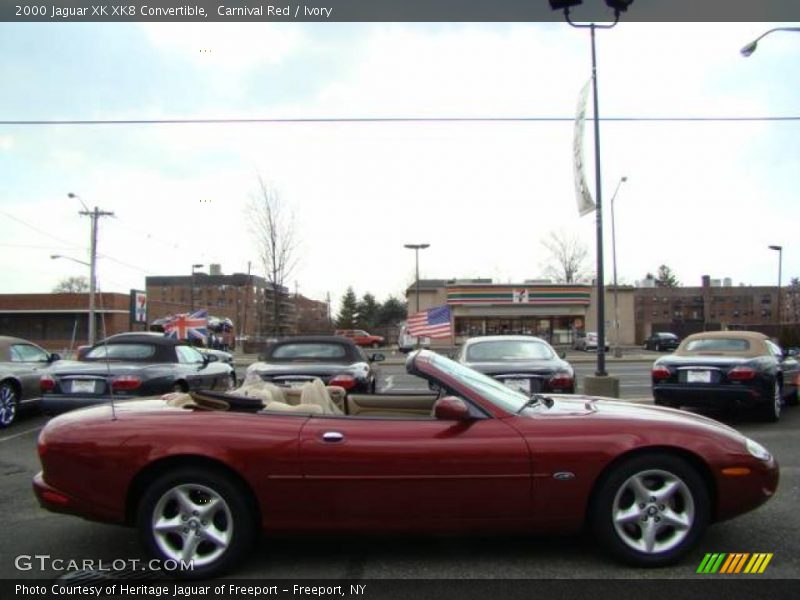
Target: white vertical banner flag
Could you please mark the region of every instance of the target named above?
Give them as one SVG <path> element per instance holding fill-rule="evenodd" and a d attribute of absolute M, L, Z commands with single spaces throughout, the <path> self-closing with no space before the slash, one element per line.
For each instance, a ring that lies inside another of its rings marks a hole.
<path fill-rule="evenodd" d="M 586 180 L 583 157 L 583 139 L 584 127 L 588 96 L 591 79 L 580 90 L 577 106 L 574 130 L 573 151 L 573 161 L 575 184 L 579 215 L 583 216 L 595 210 L 595 205 L 588 187 Z"/>

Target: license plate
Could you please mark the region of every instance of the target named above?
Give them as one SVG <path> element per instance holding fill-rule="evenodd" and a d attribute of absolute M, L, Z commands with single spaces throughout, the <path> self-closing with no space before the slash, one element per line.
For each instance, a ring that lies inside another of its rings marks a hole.
<path fill-rule="evenodd" d="M 687 372 L 687 383 L 711 383 L 711 371 L 705 370 L 701 370 L 697 371 L 691 370 Z"/>
<path fill-rule="evenodd" d="M 505 379 L 503 382 L 506 386 L 516 391 L 519 391 L 527 394 L 531 391 L 529 379 Z"/>
<path fill-rule="evenodd" d="M 95 381 L 74 380 L 71 384 L 71 393 L 95 393 Z"/>

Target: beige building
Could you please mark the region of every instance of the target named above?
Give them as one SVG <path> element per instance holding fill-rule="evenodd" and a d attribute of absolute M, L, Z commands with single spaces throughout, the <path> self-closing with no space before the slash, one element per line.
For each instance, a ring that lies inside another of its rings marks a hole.
<path fill-rule="evenodd" d="M 488 279 L 452 279 L 448 280 L 420 280 L 419 285 L 419 310 L 445 305 L 451 307 L 454 332 L 453 340 L 438 340 L 439 345 L 461 344 L 468 337 L 479 335 L 514 334 L 537 335 L 558 346 L 571 345 L 577 330 L 596 331 L 596 292 L 594 286 L 583 284 L 554 284 L 532 280 L 516 284 L 496 284 Z M 620 286 L 615 295 L 613 288 L 606 290 L 605 304 L 606 338 L 612 346 L 616 340 L 614 301 L 616 295 L 619 318 L 619 344 L 624 345 L 636 344 L 635 335 L 633 287 Z M 413 284 L 405 291 L 409 315 L 417 311 L 417 286 Z"/>

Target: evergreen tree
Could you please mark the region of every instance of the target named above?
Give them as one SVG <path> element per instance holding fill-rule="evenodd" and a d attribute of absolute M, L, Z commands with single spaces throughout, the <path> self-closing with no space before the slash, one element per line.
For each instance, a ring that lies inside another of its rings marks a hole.
<path fill-rule="evenodd" d="M 376 302 L 375 298 L 371 293 L 367 292 L 363 296 L 360 302 L 358 302 L 357 309 L 356 327 L 369 330 L 373 328 L 378 324 L 378 320 L 380 305 Z"/>
<path fill-rule="evenodd" d="M 352 286 L 349 286 L 343 298 L 340 310 L 336 318 L 336 326 L 340 329 L 351 329 L 356 327 L 356 321 L 358 317 L 358 300 Z"/>
<path fill-rule="evenodd" d="M 657 287 L 674 288 L 680 286 L 680 283 L 668 265 L 661 265 L 658 269 L 658 273 L 655 279 L 655 283 Z"/>
<path fill-rule="evenodd" d="M 405 303 L 402 302 L 393 296 L 390 296 L 380 307 L 378 318 L 379 325 L 384 326 L 392 326 L 404 321 L 407 317 L 407 311 Z"/>

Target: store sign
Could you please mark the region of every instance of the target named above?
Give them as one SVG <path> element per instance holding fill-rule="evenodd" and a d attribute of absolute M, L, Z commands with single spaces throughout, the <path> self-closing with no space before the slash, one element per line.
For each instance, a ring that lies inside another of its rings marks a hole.
<path fill-rule="evenodd" d="M 147 294 L 145 291 L 137 290 L 131 290 L 130 295 L 130 318 L 132 323 L 147 323 Z"/>

